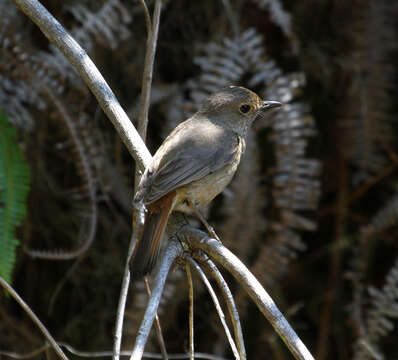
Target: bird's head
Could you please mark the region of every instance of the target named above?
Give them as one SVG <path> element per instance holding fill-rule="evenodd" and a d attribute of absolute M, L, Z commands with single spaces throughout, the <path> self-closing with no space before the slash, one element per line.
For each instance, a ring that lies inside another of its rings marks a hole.
<path fill-rule="evenodd" d="M 207 98 L 202 105 L 198 113 L 207 117 L 211 120 L 229 127 L 243 136 L 246 135 L 248 129 L 259 114 L 283 105 L 279 102 L 275 101 L 264 101 L 255 93 L 243 87 L 235 86 L 228 86 L 214 93 Z"/>

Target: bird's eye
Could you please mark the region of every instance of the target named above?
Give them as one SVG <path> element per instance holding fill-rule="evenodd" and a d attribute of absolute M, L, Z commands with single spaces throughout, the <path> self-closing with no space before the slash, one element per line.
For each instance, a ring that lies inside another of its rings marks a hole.
<path fill-rule="evenodd" d="M 246 104 L 242 104 L 244 105 L 241 105 L 239 109 L 241 113 L 245 114 L 249 112 L 251 107 L 249 106 L 251 105 Z"/>

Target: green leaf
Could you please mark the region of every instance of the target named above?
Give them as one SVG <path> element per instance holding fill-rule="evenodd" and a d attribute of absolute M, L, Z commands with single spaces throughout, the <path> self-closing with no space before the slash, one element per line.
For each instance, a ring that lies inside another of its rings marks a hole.
<path fill-rule="evenodd" d="M 0 274 L 7 282 L 11 283 L 11 276 L 15 260 L 16 252 L 16 248 L 19 242 L 15 235 L 15 229 L 21 222 L 25 216 L 26 212 L 26 203 L 27 197 L 30 187 L 30 173 L 29 168 L 24 158 L 24 154 L 16 140 L 16 131 L 9 121 L 8 117 L 0 110 Z"/>

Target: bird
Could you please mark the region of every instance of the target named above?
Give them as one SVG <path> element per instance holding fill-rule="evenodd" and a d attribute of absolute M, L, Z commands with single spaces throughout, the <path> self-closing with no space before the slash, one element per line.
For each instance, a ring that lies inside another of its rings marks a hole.
<path fill-rule="evenodd" d="M 205 208 L 216 196 L 222 192 L 232 179 L 236 171 L 245 150 L 248 131 L 257 116 L 274 108 L 282 106 L 279 101 L 263 101 L 257 94 L 246 88 L 239 86 L 228 86 L 212 94 L 204 100 L 198 111 L 191 117 L 178 125 L 167 137 L 153 156 L 151 164 L 145 170 L 138 185 L 134 200 L 136 204 L 140 203 L 145 205 L 146 211 L 144 226 L 142 233 L 134 249 L 130 262 L 130 270 L 134 280 L 150 273 L 154 267 L 160 252 L 161 244 L 170 214 L 176 211 L 200 216 L 200 209 Z"/>

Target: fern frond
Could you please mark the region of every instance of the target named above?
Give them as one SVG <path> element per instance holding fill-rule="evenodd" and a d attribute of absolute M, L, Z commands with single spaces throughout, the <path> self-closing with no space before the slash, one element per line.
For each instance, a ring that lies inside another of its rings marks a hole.
<path fill-rule="evenodd" d="M 190 113 L 194 112 L 202 101 L 211 93 L 216 91 L 225 86 L 241 83 L 244 77 L 248 77 L 247 84 L 252 87 L 260 85 L 264 86 L 272 81 L 280 72 L 273 62 L 266 58 L 262 36 L 253 28 L 249 28 L 233 38 L 224 38 L 221 43 L 216 43 L 212 42 L 201 47 L 201 55 L 194 58 L 194 63 L 200 66 L 202 71 L 197 79 L 188 82 L 188 87 L 192 100 Z"/>
<path fill-rule="evenodd" d="M 380 209 L 373 217 L 370 222 L 367 226 L 363 228 L 363 235 L 368 237 L 380 233 L 397 224 L 398 220 L 398 194 L 395 194 L 388 202 L 385 206 Z"/>
<path fill-rule="evenodd" d="M 7 116 L 0 110 L 0 274 L 7 282 L 11 282 L 11 277 L 16 255 L 16 248 L 19 242 L 15 236 L 15 231 L 25 216 L 27 196 L 30 188 L 30 173 L 29 168 L 25 161 L 23 153 L 16 140 L 16 130 L 11 126 Z"/>
<path fill-rule="evenodd" d="M 398 319 L 398 260 L 396 262 L 389 272 L 386 278 L 386 282 L 382 289 L 380 290 L 372 286 L 368 287 L 371 308 L 368 312 L 365 325 L 366 334 L 358 339 L 354 347 L 354 360 L 370 360 L 375 358 L 375 354 L 380 359 L 385 359 L 379 348 L 379 343 L 381 338 L 388 335 L 394 328 L 394 323 L 392 319 Z"/>
<path fill-rule="evenodd" d="M 74 4 L 71 6 L 67 7 L 68 10 L 80 24 L 80 27 L 75 27 L 71 32 L 75 39 L 81 44 L 85 46 L 88 50 L 92 48 L 93 44 L 93 39 L 97 42 L 112 49 L 116 48 L 120 42 L 124 40 L 130 36 L 130 32 L 126 26 L 131 22 L 132 18 L 129 12 L 119 0 L 107 0 L 98 11 L 93 12 L 82 4 Z"/>
<path fill-rule="evenodd" d="M 390 6 L 383 2 L 366 1 L 361 4 L 361 9 L 356 14 L 356 29 L 352 37 L 354 48 L 349 57 L 345 59 L 344 64 L 347 78 L 351 80 L 341 118 L 341 126 L 345 129 L 346 141 L 346 155 L 359 170 L 354 179 L 355 184 L 363 181 L 386 165 L 387 158 L 384 153 L 385 145 L 391 143 L 391 122 L 389 118 L 389 113 L 391 102 L 390 90 L 393 84 L 392 79 L 392 71 L 388 63 L 395 45 L 395 38 L 391 38 L 391 34 L 395 33 L 394 25 L 388 20 L 390 12 Z"/>

